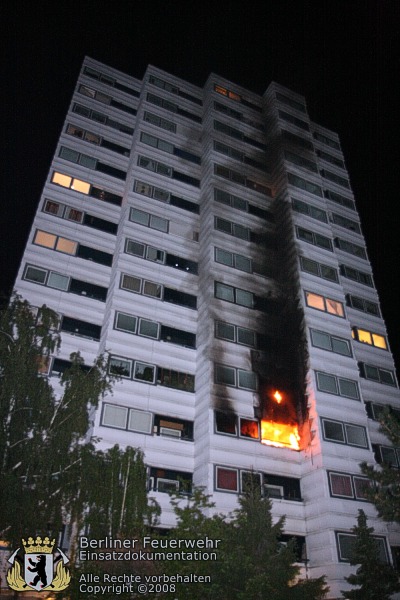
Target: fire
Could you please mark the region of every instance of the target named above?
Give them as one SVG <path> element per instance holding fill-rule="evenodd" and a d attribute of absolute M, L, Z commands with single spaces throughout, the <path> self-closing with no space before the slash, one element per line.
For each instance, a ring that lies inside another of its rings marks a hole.
<path fill-rule="evenodd" d="M 279 405 L 282 402 L 283 398 L 279 391 L 277 389 L 273 395 L 273 397 Z"/>
<path fill-rule="evenodd" d="M 300 438 L 297 425 L 275 422 L 273 421 L 261 420 L 261 440 L 263 444 L 279 447 L 289 448 L 295 450 L 300 450 L 300 446 L 299 444 Z"/>

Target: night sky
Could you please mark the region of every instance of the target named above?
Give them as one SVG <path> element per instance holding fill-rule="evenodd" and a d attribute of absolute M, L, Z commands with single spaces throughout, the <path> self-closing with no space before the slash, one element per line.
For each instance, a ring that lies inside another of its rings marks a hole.
<path fill-rule="evenodd" d="M 87 55 L 140 79 L 150 63 L 201 87 L 211 71 L 262 95 L 272 79 L 306 96 L 310 119 L 339 133 L 359 212 L 392 349 L 399 366 L 400 348 L 398 312 L 400 281 L 399 257 L 400 241 L 399 194 L 395 191 L 400 167 L 398 141 L 400 130 L 400 85 L 400 2 L 385 0 L 249 0 L 205 2 L 144 0 L 114 1 L 89 0 L 49 2 L 45 0 L 3 0 L 0 17 L 1 37 L 3 108 L 1 112 L 3 209 L 1 223 L 2 267 L 0 290 L 7 293 L 12 286 L 83 59 Z"/>

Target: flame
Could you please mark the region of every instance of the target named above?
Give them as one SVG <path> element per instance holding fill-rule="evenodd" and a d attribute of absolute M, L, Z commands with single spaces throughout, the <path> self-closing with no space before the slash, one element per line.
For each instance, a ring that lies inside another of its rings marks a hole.
<path fill-rule="evenodd" d="M 300 446 L 299 444 L 300 438 L 297 425 L 282 423 L 271 421 L 261 420 L 261 440 L 263 444 L 279 447 L 289 448 L 295 450 L 300 450 Z"/>
<path fill-rule="evenodd" d="M 281 394 L 277 389 L 273 395 L 273 397 L 278 404 L 280 404 L 282 402 L 283 398 Z"/>

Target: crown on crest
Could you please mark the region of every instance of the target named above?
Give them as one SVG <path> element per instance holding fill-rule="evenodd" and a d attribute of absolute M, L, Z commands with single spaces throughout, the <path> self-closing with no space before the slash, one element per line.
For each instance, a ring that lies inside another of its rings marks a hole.
<path fill-rule="evenodd" d="M 51 540 L 46 536 L 43 541 L 39 535 L 35 539 L 30 536 L 26 542 L 23 538 L 22 540 L 23 546 L 24 544 L 24 549 L 26 554 L 51 554 L 55 545 L 55 539 Z"/>

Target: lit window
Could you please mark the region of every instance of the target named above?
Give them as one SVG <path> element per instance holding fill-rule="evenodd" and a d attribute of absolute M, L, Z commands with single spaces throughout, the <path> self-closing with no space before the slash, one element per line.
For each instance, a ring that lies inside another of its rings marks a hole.
<path fill-rule="evenodd" d="M 43 231 L 38 230 L 35 235 L 34 242 L 36 244 L 47 248 L 54 249 L 56 242 L 57 236 Z"/>
<path fill-rule="evenodd" d="M 258 421 L 254 420 L 254 419 L 240 418 L 240 428 L 239 432 L 241 437 L 255 439 L 259 439 L 259 425 Z"/>
<path fill-rule="evenodd" d="M 353 338 L 362 343 L 363 343 L 387 350 L 388 349 L 387 342 L 385 336 L 371 332 L 371 331 L 366 330 L 356 327 L 352 327 L 352 334 Z"/>
<path fill-rule="evenodd" d="M 85 194 L 89 194 L 90 190 L 90 184 L 81 180 L 74 178 L 71 187 L 74 190 Z"/>
<path fill-rule="evenodd" d="M 52 183 L 54 183 L 63 187 L 70 188 L 72 181 L 72 177 L 56 172 L 55 172 L 52 177 Z"/>
<path fill-rule="evenodd" d="M 69 240 L 65 238 L 60 237 L 57 239 L 56 250 L 67 254 L 74 255 L 76 251 L 77 243 L 71 240 Z"/>
<path fill-rule="evenodd" d="M 310 292 L 306 292 L 306 300 L 307 306 L 318 309 L 318 310 L 325 311 L 325 304 L 323 296 L 320 296 L 316 294 Z"/>

